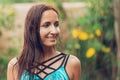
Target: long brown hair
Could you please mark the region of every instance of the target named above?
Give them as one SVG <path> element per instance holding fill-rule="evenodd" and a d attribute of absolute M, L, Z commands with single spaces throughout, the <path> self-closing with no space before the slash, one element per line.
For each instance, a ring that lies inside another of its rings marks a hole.
<path fill-rule="evenodd" d="M 27 14 L 25 22 L 24 36 L 24 40 L 23 49 L 19 58 L 18 59 L 18 79 L 20 79 L 20 76 L 21 78 L 23 72 L 25 71 L 23 70 L 27 70 L 31 75 L 33 71 L 31 68 L 35 66 L 34 64 L 41 59 L 43 59 L 44 55 L 43 53 L 44 53 L 40 37 L 40 32 L 39 34 L 40 28 L 40 24 L 42 15 L 44 11 L 48 10 L 52 10 L 56 12 L 58 14 L 57 10 L 54 8 L 48 5 L 44 4 L 37 4 L 39 5 L 35 5 L 31 7 Z"/>

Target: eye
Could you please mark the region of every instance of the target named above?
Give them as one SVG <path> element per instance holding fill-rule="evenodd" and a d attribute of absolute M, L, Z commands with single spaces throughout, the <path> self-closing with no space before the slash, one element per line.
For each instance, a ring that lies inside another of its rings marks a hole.
<path fill-rule="evenodd" d="M 45 22 L 42 26 L 42 27 L 46 27 L 46 28 L 50 26 L 50 22 Z"/>
<path fill-rule="evenodd" d="M 59 27 L 59 21 L 56 21 L 54 24 L 55 27 Z"/>

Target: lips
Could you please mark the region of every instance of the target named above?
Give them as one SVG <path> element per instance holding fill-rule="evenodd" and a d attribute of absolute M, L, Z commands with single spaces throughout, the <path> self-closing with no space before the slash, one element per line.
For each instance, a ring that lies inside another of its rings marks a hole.
<path fill-rule="evenodd" d="M 47 37 L 47 39 L 51 41 L 54 41 L 58 38 L 56 37 Z"/>

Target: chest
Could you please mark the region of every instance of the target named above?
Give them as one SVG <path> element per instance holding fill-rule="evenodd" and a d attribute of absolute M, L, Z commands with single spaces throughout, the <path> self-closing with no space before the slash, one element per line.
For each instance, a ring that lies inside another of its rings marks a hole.
<path fill-rule="evenodd" d="M 31 79 L 36 80 L 70 80 L 66 70 L 67 57 L 68 56 L 64 54 L 61 54 L 57 55 L 41 63 L 37 63 L 37 64 L 34 68 L 35 71 L 34 72 L 32 76 L 29 72 L 25 71 L 22 76 L 20 80 L 33 80 Z"/>

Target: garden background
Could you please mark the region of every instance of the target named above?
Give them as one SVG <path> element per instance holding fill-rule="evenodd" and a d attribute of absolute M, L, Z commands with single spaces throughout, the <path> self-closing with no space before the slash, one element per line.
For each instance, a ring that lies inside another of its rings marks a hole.
<path fill-rule="evenodd" d="M 120 64 L 120 34 L 120 5 L 119 7 L 120 0 L 0 0 L 0 80 L 6 80 L 6 77 L 7 65 L 10 59 L 20 54 L 22 48 L 23 40 L 24 20 L 26 13 L 31 6 L 35 4 L 43 3 L 47 3 L 54 6 L 59 10 L 60 16 L 60 26 L 61 30 L 60 41 L 58 41 L 58 45 L 56 47 L 60 50 L 66 53 L 72 54 L 76 56 L 80 59 L 82 68 L 81 69 L 81 80 L 120 80 L 120 68 L 119 70 Z"/>

